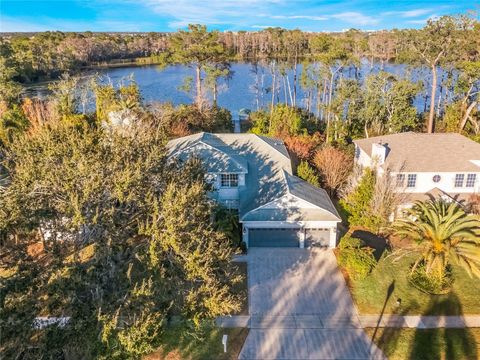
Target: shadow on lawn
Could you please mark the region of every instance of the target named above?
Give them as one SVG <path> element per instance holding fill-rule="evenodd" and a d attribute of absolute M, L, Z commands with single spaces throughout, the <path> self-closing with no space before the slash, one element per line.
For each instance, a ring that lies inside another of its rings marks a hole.
<path fill-rule="evenodd" d="M 386 238 L 375 234 L 369 231 L 362 229 L 356 229 L 352 232 L 351 236 L 355 238 L 361 239 L 365 244 L 367 246 L 374 249 L 374 255 L 377 261 L 381 258 L 385 250 L 387 249 L 388 245 Z"/>
<path fill-rule="evenodd" d="M 381 334 L 376 342 L 388 357 L 417 360 L 458 359 L 477 359 L 479 354 L 477 352 L 476 339 L 469 328 L 446 328 L 412 329 L 388 327 L 382 329 Z M 463 314 L 460 302 L 456 294 L 452 293 L 442 296 L 432 296 L 429 306 L 423 315 L 428 316 L 455 315 L 460 316 Z M 405 315 L 409 313 L 410 307 L 401 309 L 396 315 Z M 411 307 L 415 307 L 415 304 L 410 304 Z M 400 349 L 400 347 L 406 347 L 406 349 Z"/>
<path fill-rule="evenodd" d="M 412 343 L 410 354 L 410 359 L 438 359 L 442 358 L 449 359 L 477 359 L 478 357 L 475 339 L 469 328 L 441 328 L 432 330 L 428 335 L 424 329 L 417 329 Z M 429 315 L 433 313 L 440 315 L 455 314 L 459 316 L 463 315 L 462 307 L 460 301 L 455 293 L 451 293 L 446 296 L 438 297 L 433 297 L 425 314 Z"/>

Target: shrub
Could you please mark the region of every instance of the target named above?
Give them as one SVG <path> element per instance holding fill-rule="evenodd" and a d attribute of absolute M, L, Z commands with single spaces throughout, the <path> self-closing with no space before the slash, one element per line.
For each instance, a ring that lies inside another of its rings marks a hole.
<path fill-rule="evenodd" d="M 219 205 L 215 212 L 215 225 L 217 230 L 223 232 L 227 237 L 230 241 L 232 246 L 235 248 L 241 245 L 241 226 L 239 220 L 238 211 L 229 209 L 223 206 Z"/>
<path fill-rule="evenodd" d="M 298 167 L 297 168 L 297 175 L 302 179 L 317 187 L 319 187 L 320 186 L 318 178 L 316 173 L 314 169 L 305 161 L 301 161 Z"/>
<path fill-rule="evenodd" d="M 353 166 L 352 157 L 345 152 L 332 146 L 328 145 L 323 147 L 314 155 L 313 162 L 317 169 L 319 170 L 323 186 L 329 191 L 330 195 L 335 195 L 340 187 L 347 182 Z"/>
<path fill-rule="evenodd" d="M 453 279 L 450 268 L 448 266 L 443 276 L 440 277 L 427 274 L 426 269 L 424 264 L 419 264 L 408 276 L 408 280 L 412 286 L 423 292 L 434 295 L 447 294 L 451 289 Z"/>
<path fill-rule="evenodd" d="M 348 221 L 351 226 L 361 226 L 369 229 L 376 233 L 383 222 L 382 216 L 372 211 L 372 202 L 375 194 L 376 178 L 375 172 L 371 169 L 367 168 L 364 172 L 357 186 L 345 198 L 340 201 L 340 205 L 345 209 L 348 217 Z"/>
<path fill-rule="evenodd" d="M 367 247 L 362 247 L 363 241 L 359 239 L 350 237 L 348 234 L 341 239 L 339 246 L 339 264 L 345 268 L 353 279 L 358 279 L 360 280 L 366 278 L 376 265 L 376 261 L 374 255 L 373 256 L 374 249 Z"/>
<path fill-rule="evenodd" d="M 338 247 L 341 251 L 341 249 L 350 248 L 360 248 L 365 245 L 362 239 L 351 237 L 351 235 L 347 234 L 340 240 Z"/>
<path fill-rule="evenodd" d="M 316 148 L 320 146 L 323 141 L 321 134 L 317 132 L 312 135 L 307 135 L 289 136 L 285 137 L 284 141 L 286 146 L 290 153 L 300 160 L 310 160 L 313 155 Z"/>
<path fill-rule="evenodd" d="M 263 110 L 257 111 L 250 114 L 250 119 L 252 126 L 250 130 L 252 133 L 266 135 L 274 136 L 282 138 L 304 134 L 311 133 L 315 130 L 311 114 L 302 109 L 289 106 L 285 104 L 276 104 L 270 113 Z"/>
<path fill-rule="evenodd" d="M 471 213 L 475 214 L 480 215 L 480 194 L 473 194 L 469 197 L 468 202 L 468 209 Z"/>

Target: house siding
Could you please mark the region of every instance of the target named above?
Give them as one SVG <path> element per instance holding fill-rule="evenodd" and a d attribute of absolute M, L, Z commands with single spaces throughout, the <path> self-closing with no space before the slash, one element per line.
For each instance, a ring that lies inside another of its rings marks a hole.
<path fill-rule="evenodd" d="M 406 174 L 416 174 L 417 176 L 416 186 L 413 188 L 402 188 L 397 190 L 398 192 L 411 193 L 425 193 L 435 188 L 437 188 L 447 193 L 463 193 L 467 194 L 480 192 L 480 172 L 423 172 L 415 173 L 403 173 Z M 476 181 L 474 187 L 455 187 L 455 174 L 464 174 L 465 180 L 466 180 L 468 174 L 476 174 Z M 437 183 L 432 180 L 435 175 L 439 175 L 442 179 Z M 397 173 L 392 173 L 392 176 L 396 176 Z"/>

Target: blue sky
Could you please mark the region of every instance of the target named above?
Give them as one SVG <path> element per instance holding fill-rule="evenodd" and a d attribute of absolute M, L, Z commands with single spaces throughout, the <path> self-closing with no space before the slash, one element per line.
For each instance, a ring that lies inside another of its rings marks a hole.
<path fill-rule="evenodd" d="M 469 10 L 480 10 L 477 0 L 444 1 L 406 0 L 329 0 L 317 1 L 295 0 L 107 0 L 0 0 L 0 31 L 42 31 L 49 30 L 72 31 L 172 31 L 184 27 L 189 23 L 197 23 L 206 24 L 209 28 L 223 30 L 258 30 L 272 25 L 290 29 L 298 28 L 309 31 L 340 31 L 350 28 L 369 30 L 399 28 L 422 27 L 429 18 L 450 14 L 464 13 Z"/>

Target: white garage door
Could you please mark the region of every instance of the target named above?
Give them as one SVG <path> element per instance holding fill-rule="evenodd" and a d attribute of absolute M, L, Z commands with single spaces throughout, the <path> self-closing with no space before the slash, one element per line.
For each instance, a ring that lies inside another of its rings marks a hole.
<path fill-rule="evenodd" d="M 305 247 L 328 247 L 329 245 L 329 230 L 327 229 L 323 229 L 317 228 L 319 229 L 305 229 Z"/>

